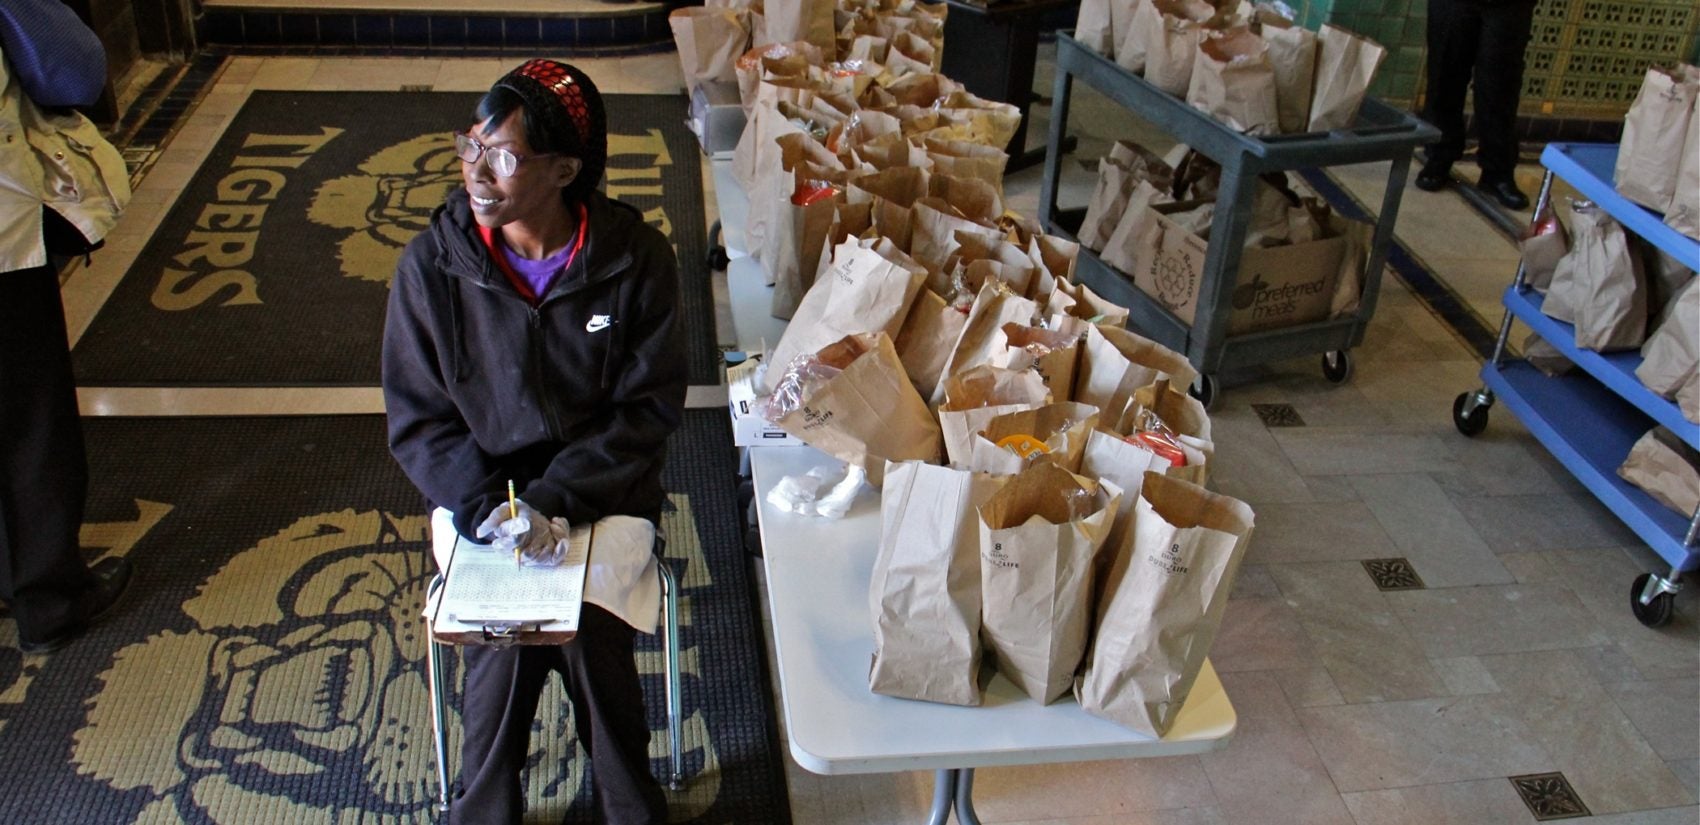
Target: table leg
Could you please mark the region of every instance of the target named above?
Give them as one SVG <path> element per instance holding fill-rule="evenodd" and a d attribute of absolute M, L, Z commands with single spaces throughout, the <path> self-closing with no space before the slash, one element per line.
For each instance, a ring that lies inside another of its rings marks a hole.
<path fill-rule="evenodd" d="M 955 793 L 955 811 L 959 825 L 981 825 L 972 802 L 972 786 L 974 770 L 970 768 L 957 770 Z"/>
<path fill-rule="evenodd" d="M 931 810 L 929 814 L 928 825 L 947 825 L 956 793 L 958 771 L 954 769 L 940 769 L 935 771 L 935 791 Z"/>

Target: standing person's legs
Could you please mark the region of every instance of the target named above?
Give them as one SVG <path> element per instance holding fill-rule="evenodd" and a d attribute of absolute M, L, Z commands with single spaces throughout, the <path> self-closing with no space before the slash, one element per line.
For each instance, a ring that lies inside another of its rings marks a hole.
<path fill-rule="evenodd" d="M 1427 41 L 1425 103 L 1422 116 L 1441 131 L 1441 140 L 1428 146 L 1426 163 L 1416 179 L 1420 188 L 1431 191 L 1444 187 L 1450 179 L 1450 167 L 1462 156 L 1465 144 L 1464 105 L 1478 48 L 1481 20 L 1479 9 L 1466 0 L 1429 0 L 1427 15 Z"/>
<path fill-rule="evenodd" d="M 1531 35 L 1533 8 L 1531 4 L 1514 3 L 1483 8 L 1481 34 L 1475 63 L 1474 98 L 1475 128 L 1479 143 L 1478 156 L 1481 169 L 1481 184 L 1508 206 L 1519 208 L 1508 195 L 1517 191 L 1512 181 L 1518 158 L 1518 144 L 1515 133 L 1515 120 L 1521 93 L 1525 64 L 1525 51 Z M 1494 186 L 1510 186 L 1510 192 L 1501 192 Z"/>
<path fill-rule="evenodd" d="M 634 629 L 600 607 L 584 604 L 577 639 L 562 648 L 566 661 L 563 676 L 568 695 L 572 702 L 579 739 L 592 759 L 597 803 L 607 825 L 662 825 L 667 822 L 667 804 L 660 785 L 651 772 L 648 750 L 650 733 L 644 709 L 641 685 L 633 656 Z"/>
<path fill-rule="evenodd" d="M 57 272 L 49 266 L 0 274 L 0 434 L 0 545 L 0 598 L 10 606 L 24 652 L 46 652 L 67 643 L 113 605 L 129 580 L 129 563 L 120 559 L 106 560 L 92 574 L 82 558 L 78 540 L 89 479 Z"/>
<path fill-rule="evenodd" d="M 519 823 L 523 812 L 521 776 L 529 749 L 529 737 L 543 683 L 548 678 L 555 655 L 555 648 L 518 646 L 501 649 L 475 645 L 461 647 L 465 674 L 461 716 L 463 735 L 460 791 L 451 801 L 451 823 Z"/>

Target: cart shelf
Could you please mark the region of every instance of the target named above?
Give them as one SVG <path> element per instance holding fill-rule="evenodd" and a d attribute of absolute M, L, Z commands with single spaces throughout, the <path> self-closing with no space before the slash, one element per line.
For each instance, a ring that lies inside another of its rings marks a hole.
<path fill-rule="evenodd" d="M 1243 135 L 1080 44 L 1069 31 L 1057 33 L 1058 56 L 1050 134 L 1040 200 L 1040 221 L 1048 231 L 1064 234 L 1080 224 L 1078 218 L 1059 209 L 1056 199 L 1073 82 L 1078 79 L 1220 165 L 1222 172 L 1194 319 L 1189 325 L 1158 305 L 1088 250 L 1082 250 L 1076 276 L 1107 298 L 1130 308 L 1129 327 L 1185 354 L 1200 374 L 1199 394 L 1208 406 L 1214 399 L 1214 374 L 1221 370 L 1305 355 L 1324 354 L 1324 375 L 1341 382 L 1350 374 L 1348 350 L 1360 344 L 1374 311 L 1413 150 L 1439 139 L 1438 131 L 1418 118 L 1367 98 L 1353 127 L 1322 132 L 1258 137 Z M 1390 161 L 1389 177 L 1371 241 L 1359 310 L 1346 317 L 1230 338 L 1226 333 L 1258 176 L 1266 173 L 1380 161 Z"/>
<path fill-rule="evenodd" d="M 1542 314 L 1543 296 L 1528 288 L 1508 287 L 1502 299 L 1506 309 L 1554 346 L 1566 357 L 1653 422 L 1669 428 L 1690 445 L 1700 449 L 1700 426 L 1686 420 L 1675 403 L 1652 392 L 1634 374 L 1642 360 L 1639 349 L 1606 354 L 1576 347 L 1574 326 Z M 1642 432 L 1651 428 L 1652 422 L 1642 427 Z"/>
<path fill-rule="evenodd" d="M 1653 421 L 1601 383 L 1583 375 L 1547 376 L 1525 361 L 1508 361 L 1495 370 L 1489 364 L 1482 369 L 1483 380 L 1517 417 L 1572 474 L 1674 568 L 1687 573 L 1700 566 L 1700 558 L 1682 544 L 1689 521 L 1618 476 L 1616 472 L 1635 441 L 1653 427 Z"/>
<path fill-rule="evenodd" d="M 1700 449 L 1700 426 L 1688 421 L 1674 403 L 1650 391 L 1634 374 L 1642 361 L 1639 351 L 1600 353 L 1576 347 L 1574 327 L 1542 314 L 1543 297 L 1526 287 L 1521 266 L 1502 298 L 1506 311 L 1493 355 L 1481 369 L 1484 388 L 1458 396 L 1453 407 L 1454 424 L 1468 436 L 1485 428 L 1489 408 L 1501 399 L 1557 459 L 1672 567 L 1668 577 L 1645 573 L 1631 584 L 1631 610 L 1644 625 L 1659 626 L 1669 620 L 1682 575 L 1700 568 L 1700 511 L 1686 519 L 1616 475 L 1634 443 L 1657 424 L 1668 428 L 1689 445 Z M 1618 146 L 1553 143 L 1544 150 L 1541 162 L 1548 168 L 1534 209 L 1537 216 L 1549 205 L 1554 177 L 1562 178 L 1620 224 L 1691 268 L 1700 268 L 1700 243 L 1665 226 L 1657 213 L 1619 196 L 1612 183 Z M 1553 377 L 1544 375 L 1523 360 L 1507 360 L 1505 351 L 1513 319 L 1521 320 L 1584 372 Z"/>

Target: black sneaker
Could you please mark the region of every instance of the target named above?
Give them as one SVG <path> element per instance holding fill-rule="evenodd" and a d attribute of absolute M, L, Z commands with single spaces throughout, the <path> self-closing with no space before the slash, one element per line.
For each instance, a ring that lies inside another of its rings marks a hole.
<path fill-rule="evenodd" d="M 79 607 L 82 617 L 69 623 L 56 635 L 42 640 L 32 641 L 20 639 L 19 648 L 23 653 L 34 655 L 49 653 L 61 649 L 108 616 L 119 604 L 127 590 L 133 574 L 133 566 L 127 559 L 115 557 L 101 560 L 91 570 L 96 583 L 81 597 Z"/>
<path fill-rule="evenodd" d="M 1439 191 L 1447 187 L 1451 182 L 1451 163 L 1428 161 L 1420 170 L 1415 180 L 1415 185 L 1420 189 L 1431 192 Z"/>

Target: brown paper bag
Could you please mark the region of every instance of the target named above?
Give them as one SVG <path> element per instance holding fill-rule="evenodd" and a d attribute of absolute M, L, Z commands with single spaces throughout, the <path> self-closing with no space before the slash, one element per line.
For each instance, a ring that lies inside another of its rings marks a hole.
<path fill-rule="evenodd" d="M 865 469 L 870 485 L 880 487 L 886 461 L 919 460 L 937 464 L 942 448 L 937 422 L 908 379 L 890 338 L 883 333 L 849 336 L 821 350 L 817 357 L 823 364 L 843 370 L 801 400 L 801 406 L 781 416 L 776 423 L 786 431 L 831 456 Z"/>
<path fill-rule="evenodd" d="M 1073 691 L 1084 710 L 1151 736 L 1164 736 L 1183 706 L 1222 621 L 1232 583 L 1253 530 L 1254 514 L 1246 503 L 1210 492 L 1197 485 L 1147 472 L 1138 498 L 1129 497 L 1134 514 L 1131 548 L 1112 560 L 1097 613 L 1092 645 Z"/>
<path fill-rule="evenodd" d="M 1049 297 L 1045 310 L 1046 314 L 1053 318 L 1060 314 L 1107 326 L 1125 326 L 1130 314 L 1130 310 L 1100 296 L 1084 283 L 1074 283 L 1059 281 Z"/>
<path fill-rule="evenodd" d="M 1067 693 L 1085 651 L 1092 622 L 1092 560 L 1104 541 L 1123 497 L 1113 484 L 1090 480 L 1048 463 L 1037 464 L 1013 478 L 979 509 L 982 592 L 982 640 L 986 651 L 995 656 L 997 669 L 1034 700 L 1047 704 Z"/>
<path fill-rule="evenodd" d="M 1170 462 L 1165 458 L 1116 434 L 1107 432 L 1100 428 L 1089 433 L 1081 460 L 1080 475 L 1112 483 L 1123 492 L 1125 506 L 1119 507 L 1106 541 L 1094 561 L 1094 611 L 1103 603 L 1103 589 L 1109 580 L 1108 571 L 1115 560 L 1129 553 L 1134 534 L 1133 527 L 1136 509 L 1130 505 L 1140 494 L 1146 472 L 1165 473 L 1170 467 Z"/>
<path fill-rule="evenodd" d="M 1002 413 L 989 419 L 970 441 L 968 459 L 960 464 L 964 469 L 1008 475 L 1016 474 L 1035 463 L 1049 462 L 1072 472 L 1078 471 L 1088 434 L 1098 427 L 1098 408 L 1069 401 Z M 1004 445 L 1005 438 L 1029 438 L 1044 444 L 1044 451 L 1030 454 L 1019 453 Z"/>
<path fill-rule="evenodd" d="M 1186 460 L 1184 464 L 1173 464 L 1164 471 L 1166 475 L 1200 485 L 1206 484 L 1214 451 L 1210 420 L 1202 403 L 1187 393 L 1184 386 L 1177 388 L 1166 378 L 1136 391 L 1131 406 L 1137 411 L 1113 428 L 1104 425 L 1109 422 L 1100 421 L 1100 426 L 1122 435 L 1132 435 L 1141 425 L 1141 410 L 1148 410 L 1159 418 L 1181 444 Z"/>
<path fill-rule="evenodd" d="M 968 200 L 950 201 L 940 197 L 929 197 L 915 201 L 912 209 L 910 255 L 936 276 L 947 272 L 946 264 L 958 245 L 956 239 L 958 231 L 980 236 L 989 242 L 1001 240 L 1004 234 L 989 219 L 973 217 L 969 210 L 983 215 L 984 211 Z M 983 197 L 992 198 L 996 195 L 982 181 L 960 181 L 964 184 L 974 184 L 984 188 Z M 934 176 L 930 182 L 936 188 L 941 176 Z M 967 191 L 973 187 L 957 186 L 954 191 Z M 935 291 L 945 291 L 937 284 L 933 284 Z"/>
<path fill-rule="evenodd" d="M 992 353 L 999 342 L 1003 325 L 1011 322 L 1030 326 L 1039 310 L 1037 304 L 1011 292 L 1000 283 L 994 282 L 982 287 L 970 308 L 960 336 L 954 343 L 940 378 L 946 379 L 968 368 L 989 362 Z M 945 385 L 941 383 L 930 400 L 936 405 L 944 400 Z"/>
<path fill-rule="evenodd" d="M 1261 16 L 1263 22 L 1261 35 L 1268 44 L 1268 54 L 1275 76 L 1275 98 L 1279 131 L 1283 133 L 1304 132 L 1309 121 L 1311 94 L 1315 81 L 1318 47 L 1316 34 L 1305 28 L 1288 23 L 1284 26 Z"/>
<path fill-rule="evenodd" d="M 748 12 L 744 10 L 700 7 L 686 7 L 673 10 L 669 15 L 669 23 L 678 52 L 687 89 L 693 90 L 705 82 L 737 83 L 736 60 L 747 51 L 749 41 Z"/>
<path fill-rule="evenodd" d="M 1111 12 L 1112 4 L 1121 0 L 1082 0 L 1077 17 L 1074 36 L 1084 47 L 1106 57 L 1114 58 L 1116 29 L 1112 27 Z"/>
<path fill-rule="evenodd" d="M 1311 99 L 1309 119 L 1305 130 L 1312 132 L 1348 128 L 1354 124 L 1363 99 L 1386 52 L 1385 48 L 1371 40 L 1330 24 L 1324 24 L 1318 35 L 1318 54 L 1315 75 L 1315 87 Z"/>
<path fill-rule="evenodd" d="M 816 279 L 803 298 L 780 340 L 772 351 L 769 362 L 782 368 L 798 355 L 814 353 L 846 336 L 863 333 L 882 332 L 894 338 L 898 335 L 910 306 L 925 280 L 925 271 L 911 262 L 908 266 L 881 255 L 873 241 L 859 241 L 852 238 L 837 245 L 823 277 Z"/>
<path fill-rule="evenodd" d="M 759 249 L 766 239 L 767 210 L 756 208 L 765 194 L 760 188 L 763 171 L 771 166 L 780 171 L 775 160 L 779 155 L 778 138 L 787 134 L 801 134 L 803 129 L 791 122 L 770 105 L 753 108 L 734 152 L 732 172 L 743 190 L 751 195 L 751 205 L 746 232 L 750 249 Z"/>
<path fill-rule="evenodd" d="M 1575 325 L 1576 345 L 1587 350 L 1608 351 L 1639 347 L 1644 342 L 1647 317 L 1647 296 L 1640 258 L 1631 254 L 1623 228 L 1601 209 L 1578 205 L 1573 211 L 1573 249 L 1559 263 L 1542 308 L 1544 314 Z"/>
<path fill-rule="evenodd" d="M 1338 238 L 1344 241 L 1339 257 L 1338 272 L 1330 302 L 1329 318 L 1340 318 L 1356 312 L 1360 309 L 1374 227 L 1366 222 L 1347 219 L 1337 214 L 1331 214 L 1325 219 L 1324 238 Z M 1255 305 L 1257 297 L 1254 293 L 1252 299 Z"/>
<path fill-rule="evenodd" d="M 929 136 L 924 139 L 923 146 L 935 173 L 960 178 L 972 178 L 985 181 L 997 192 L 1002 193 L 1004 173 L 1009 157 L 1004 151 L 995 147 L 963 140 L 954 140 Z"/>
<path fill-rule="evenodd" d="M 1667 398 L 1674 398 L 1677 392 L 1700 368 L 1700 280 L 1692 279 L 1672 302 L 1666 318 L 1647 339 L 1641 350 L 1643 359 L 1634 372 L 1638 379 L 1654 392 Z"/>
<path fill-rule="evenodd" d="M 984 99 L 962 90 L 949 93 L 943 101 L 939 101 L 937 110 L 942 121 L 963 128 L 962 138 L 1003 150 L 1008 150 L 1010 141 L 1022 120 L 1021 110 L 1012 104 Z"/>
<path fill-rule="evenodd" d="M 1080 244 L 1056 236 L 1037 234 L 1030 239 L 1028 250 L 1029 257 L 1039 267 L 1039 274 L 1035 280 L 1033 294 L 1028 297 L 1051 294 L 1058 282 L 1070 282 L 1074 280 Z"/>
<path fill-rule="evenodd" d="M 952 307 L 944 298 L 924 288 L 917 296 L 896 340 L 896 347 L 911 382 L 924 399 L 933 399 L 940 383 L 945 366 L 967 321 L 967 313 Z"/>
<path fill-rule="evenodd" d="M 1631 200 L 1660 212 L 1667 212 L 1673 199 L 1689 123 L 1694 117 L 1695 100 L 1700 84 L 1686 82 L 1680 70 L 1654 66 L 1648 69 L 1639 91 L 1626 116 L 1614 172 L 1614 181 L 1618 192 Z"/>
<path fill-rule="evenodd" d="M 1144 78 L 1161 90 L 1178 97 L 1184 96 L 1190 83 L 1196 54 L 1206 34 L 1202 21 L 1188 16 L 1186 0 L 1146 0 L 1150 5 L 1163 13 L 1161 25 L 1147 30 L 1144 38 L 1146 46 Z"/>
<path fill-rule="evenodd" d="M 998 279 L 1010 285 L 1012 290 L 1024 297 L 1031 297 L 1033 279 L 1037 272 L 1032 260 L 1020 246 L 1005 240 L 993 240 L 980 233 L 958 233 L 956 237 L 957 246 L 946 266 L 965 266 L 981 262 L 995 264 Z M 980 283 L 970 278 L 969 282 L 977 292 Z"/>
<path fill-rule="evenodd" d="M 963 371 L 948 379 L 944 388 L 945 398 L 938 411 L 941 431 L 948 460 L 954 466 L 966 466 L 974 437 L 991 419 L 1008 412 L 1039 407 L 1051 403 L 1052 397 L 1041 377 L 1031 371 L 1018 371 L 985 365 L 981 365 Z"/>
<path fill-rule="evenodd" d="M 1626 459 L 1616 472 L 1620 477 L 1645 491 L 1658 502 L 1676 511 L 1686 519 L 1692 518 L 1700 507 L 1700 453 L 1685 443 L 1669 429 L 1661 426 L 1650 430 L 1633 445 Z"/>
<path fill-rule="evenodd" d="M 1520 243 L 1525 283 L 1543 295 L 1547 293 L 1559 260 L 1570 250 L 1569 234 L 1549 204 L 1548 208 L 1532 222 Z"/>
<path fill-rule="evenodd" d="M 1112 56 L 1120 67 L 1136 74 L 1143 74 L 1146 69 L 1149 49 L 1148 42 L 1164 25 L 1162 11 L 1149 0 L 1122 0 L 1127 19 L 1115 27 L 1113 35 L 1115 42 Z M 1116 7 L 1112 5 L 1112 16 L 1116 11 Z"/>
<path fill-rule="evenodd" d="M 981 701 L 977 678 L 981 658 L 980 631 L 979 508 L 1003 485 L 1006 479 L 915 462 L 887 465 L 881 499 L 881 537 L 869 590 L 875 648 L 869 675 L 869 689 L 877 694 L 976 707 Z"/>
<path fill-rule="evenodd" d="M 769 40 L 776 42 L 806 42 L 820 49 L 826 54 L 836 54 L 837 42 L 832 0 L 769 0 L 764 5 L 766 33 Z"/>
<path fill-rule="evenodd" d="M 1160 239 L 1162 229 L 1150 207 L 1168 199 L 1148 182 L 1140 181 L 1126 199 L 1124 209 L 1101 250 L 1101 257 L 1105 263 L 1125 274 L 1131 275 L 1140 271 L 1142 264 L 1148 263 Z"/>
<path fill-rule="evenodd" d="M 1003 338 L 1002 349 L 994 351 L 989 363 L 996 367 L 1037 373 L 1055 401 L 1070 401 L 1080 350 L 1080 336 L 1043 328 L 1013 324 L 1005 324 L 1001 331 Z"/>
<path fill-rule="evenodd" d="M 1135 394 L 1139 389 L 1166 377 L 1179 387 L 1190 386 L 1197 373 L 1184 356 L 1156 342 L 1119 327 L 1095 325 L 1088 329 L 1084 339 L 1072 397 L 1075 401 L 1100 407 L 1102 420 L 1119 422 L 1126 419 Z"/>
<path fill-rule="evenodd" d="M 843 199 L 841 195 L 801 206 L 788 196 L 776 204 L 779 210 L 778 218 L 771 223 L 767 250 L 761 257 L 763 265 L 775 281 L 770 303 L 770 312 L 774 317 L 789 319 L 814 281 L 823 255 L 830 247 L 831 233 Z M 843 171 L 825 169 L 803 162 L 791 171 L 799 190 L 809 180 L 825 180 L 840 184 L 848 177 Z"/>
<path fill-rule="evenodd" d="M 1697 99 L 1686 130 L 1686 139 L 1677 168 L 1671 204 L 1666 210 L 1665 223 L 1677 231 L 1693 238 L 1700 239 L 1700 98 Z"/>
<path fill-rule="evenodd" d="M 1223 123 L 1232 131 L 1253 135 L 1271 134 L 1279 131 L 1276 78 L 1267 43 L 1260 37 L 1243 28 L 1209 35 L 1203 39 L 1194 57 L 1194 65 L 1185 95 L 1187 103 Z"/>

